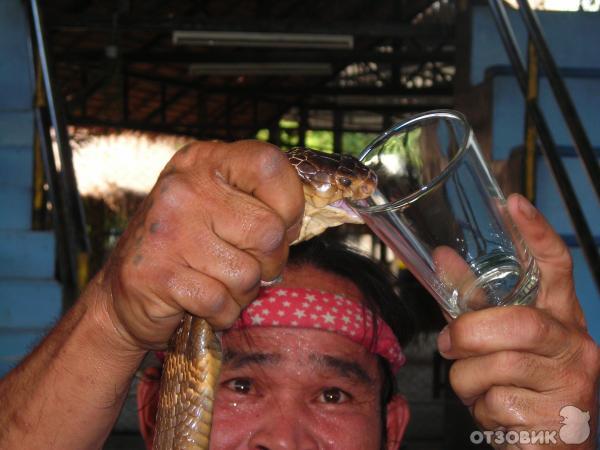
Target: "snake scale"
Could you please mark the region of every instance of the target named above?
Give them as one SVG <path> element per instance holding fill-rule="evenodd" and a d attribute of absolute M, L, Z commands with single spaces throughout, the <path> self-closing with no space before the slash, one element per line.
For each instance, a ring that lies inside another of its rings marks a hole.
<path fill-rule="evenodd" d="M 208 450 L 214 400 L 221 364 L 220 339 L 204 319 L 186 314 L 171 340 L 163 368 L 159 398 L 155 437 L 153 450 Z M 376 175 L 350 155 L 328 154 L 305 148 L 298 147 L 286 152 L 289 161 L 295 168 L 303 184 L 305 200 L 305 210 L 300 237 L 293 244 L 309 239 L 323 232 L 326 228 L 344 223 L 362 223 L 359 217 L 344 205 L 344 199 L 360 200 L 369 197 L 376 187 Z"/>

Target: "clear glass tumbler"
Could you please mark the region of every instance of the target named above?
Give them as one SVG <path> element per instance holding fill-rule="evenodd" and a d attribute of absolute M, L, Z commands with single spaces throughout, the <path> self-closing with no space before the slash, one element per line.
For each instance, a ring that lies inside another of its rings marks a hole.
<path fill-rule="evenodd" d="M 358 159 L 378 174 L 378 189 L 371 198 L 350 205 L 362 216 L 365 222 L 396 254 L 453 318 L 467 311 L 493 306 L 528 304 L 534 300 L 538 289 L 539 272 L 534 260 L 509 216 L 504 197 L 481 153 L 472 130 L 462 114 L 449 110 L 436 110 L 413 117 L 391 128 L 376 139 L 362 153 Z"/>

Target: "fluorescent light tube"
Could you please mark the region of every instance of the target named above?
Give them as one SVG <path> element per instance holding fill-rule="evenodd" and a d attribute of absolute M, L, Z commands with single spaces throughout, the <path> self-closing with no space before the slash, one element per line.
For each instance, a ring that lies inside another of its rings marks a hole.
<path fill-rule="evenodd" d="M 318 34 L 282 33 L 244 32 L 200 31 L 174 31 L 172 37 L 173 45 L 219 46 L 224 47 L 261 47 L 284 48 L 309 48 L 332 49 L 353 49 L 354 39 L 352 35 Z"/>

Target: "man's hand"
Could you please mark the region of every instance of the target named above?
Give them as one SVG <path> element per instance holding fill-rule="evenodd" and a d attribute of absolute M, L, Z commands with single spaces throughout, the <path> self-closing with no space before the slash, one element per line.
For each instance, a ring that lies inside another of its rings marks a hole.
<path fill-rule="evenodd" d="M 204 318 L 217 329 L 231 326 L 241 311 L 257 294 L 261 280 L 271 280 L 279 275 L 286 261 L 289 243 L 295 239 L 300 229 L 304 203 L 302 187 L 298 176 L 281 151 L 271 145 L 254 141 L 243 141 L 235 143 L 195 142 L 178 151 L 164 169 L 154 187 L 131 222 L 101 274 L 100 284 L 111 296 L 105 307 L 119 333 L 129 345 L 139 349 L 163 349 L 185 311 Z"/>
<path fill-rule="evenodd" d="M 587 332 L 583 313 L 576 297 L 572 273 L 572 261 L 566 246 L 541 215 L 522 196 L 512 195 L 508 201 L 509 211 L 537 262 L 541 273 L 540 290 L 534 307 L 518 306 L 486 309 L 464 314 L 452 322 L 440 333 L 437 346 L 444 357 L 457 360 L 451 368 L 450 381 L 457 395 L 470 410 L 476 420 L 484 430 L 560 430 L 562 419 L 559 413 L 563 407 L 571 405 L 590 413 L 590 437 L 579 446 L 569 445 L 564 447 L 591 449 L 595 448 L 594 432 L 596 428 L 598 407 L 598 380 L 600 372 L 600 351 Z M 528 445 L 519 445 L 511 448 L 534 448 Z"/>

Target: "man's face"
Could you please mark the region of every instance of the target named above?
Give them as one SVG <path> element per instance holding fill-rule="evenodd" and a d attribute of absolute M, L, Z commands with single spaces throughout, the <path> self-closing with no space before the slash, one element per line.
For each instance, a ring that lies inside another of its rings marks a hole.
<path fill-rule="evenodd" d="M 221 375 L 215 406 L 211 446 L 213 450 L 246 449 L 317 449 L 376 450 L 380 448 L 381 414 L 379 400 L 381 381 L 375 357 L 360 346 L 339 335 L 323 331 L 268 328 L 256 328 L 228 333 L 223 343 L 226 357 Z"/>
<path fill-rule="evenodd" d="M 223 338 L 224 361 L 215 405 L 211 445 L 211 450 L 256 449 L 267 450 L 288 449 L 308 450 L 313 449 L 376 450 L 381 449 L 381 416 L 380 393 L 382 378 L 376 357 L 362 346 L 334 333 L 312 329 L 270 328 L 255 327 L 227 332 Z M 337 293 L 360 302 L 360 291 L 345 280 L 310 267 L 285 270 L 283 287 L 300 287 L 321 289 Z"/>

